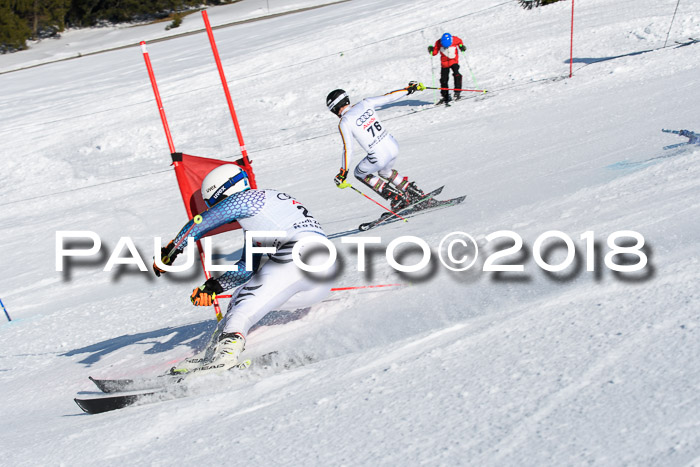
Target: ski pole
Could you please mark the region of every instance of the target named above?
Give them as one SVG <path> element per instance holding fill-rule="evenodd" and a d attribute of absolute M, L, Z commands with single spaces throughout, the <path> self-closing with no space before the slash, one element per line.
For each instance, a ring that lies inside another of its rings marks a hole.
<path fill-rule="evenodd" d="M 344 291 L 366 289 L 378 288 L 397 287 L 402 287 L 408 284 L 396 284 L 387 284 L 373 285 L 359 286 L 343 287 L 331 288 L 331 292 Z M 232 298 L 232 294 L 227 294 L 225 295 L 217 295 L 217 298 Z"/>
<path fill-rule="evenodd" d="M 171 259 L 173 254 L 177 249 L 183 242 L 184 240 L 188 238 L 188 234 L 192 231 L 196 224 L 199 224 L 201 221 L 201 215 L 194 216 L 195 217 L 195 221 L 185 234 L 176 245 L 175 243 L 173 247 L 167 254 L 168 255 L 161 257 L 161 262 L 164 264 L 171 265 Z M 162 261 L 166 257 L 168 259 L 167 263 Z M 155 256 L 154 258 L 154 268 L 155 266 Z M 196 220 L 198 217 L 199 221 Z"/>
<path fill-rule="evenodd" d="M 487 90 L 475 89 L 459 89 L 451 88 L 431 87 L 426 87 L 426 89 L 433 89 L 449 91 L 461 91 L 480 92 L 485 93 L 489 92 Z"/>
<path fill-rule="evenodd" d="M 430 57 L 431 68 L 432 80 L 432 87 L 436 86 L 436 79 L 434 63 L 433 58 L 434 56 L 431 52 Z M 437 91 L 436 91 L 433 98 L 434 104 L 436 104 L 438 100 L 438 95 Z M 425 35 L 425 31 L 421 29 L 421 34 L 426 42 L 428 41 Z"/>
<path fill-rule="evenodd" d="M 379 285 L 356 286 L 346 287 L 339 287 L 330 289 L 332 292 L 339 291 L 357 290 L 362 289 L 375 288 L 398 287 L 402 287 L 407 284 L 381 284 Z"/>
<path fill-rule="evenodd" d="M 433 55 L 431 53 L 430 59 L 431 63 L 432 79 L 432 88 L 437 89 L 435 86 L 436 86 L 436 79 L 434 63 L 433 59 Z M 436 104 L 438 100 L 438 95 L 437 90 L 434 93 L 434 104 Z"/>
<path fill-rule="evenodd" d="M 476 88 L 479 88 L 479 86 L 477 82 L 474 74 L 465 53 L 463 57 L 464 57 L 466 63 L 471 75 L 473 83 Z"/>
<path fill-rule="evenodd" d="M 9 314 L 8 313 L 1 299 L 0 300 L 0 306 L 2 306 L 4 312 L 8 320 L 8 321 L 12 321 Z"/>
<path fill-rule="evenodd" d="M 370 197 L 365 194 L 353 186 L 348 184 L 350 188 L 352 188 L 354 191 L 368 199 L 392 214 L 407 223 L 407 219 L 404 218 L 399 215 L 390 209 L 384 206 Z"/>

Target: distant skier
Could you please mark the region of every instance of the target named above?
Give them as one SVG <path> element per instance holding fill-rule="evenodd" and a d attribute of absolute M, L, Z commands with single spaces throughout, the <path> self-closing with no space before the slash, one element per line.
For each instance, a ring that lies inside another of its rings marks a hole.
<path fill-rule="evenodd" d="M 664 149 L 673 149 L 678 147 L 697 144 L 700 145 L 700 133 L 696 133 L 692 131 L 688 130 L 672 130 L 662 129 L 663 132 L 668 133 L 676 134 L 680 136 L 686 137 L 689 139 L 687 142 L 670 145 L 663 148 Z"/>
<path fill-rule="evenodd" d="M 171 242 L 161 250 L 162 264 L 170 265 L 184 249 L 190 236 L 197 241 L 210 230 L 237 220 L 244 231 L 284 231 L 283 235 L 276 237 L 262 237 L 256 242 L 257 246 L 276 248 L 276 253 L 267 255 L 268 259 L 261 267 L 262 254 L 253 254 L 252 271 L 246 271 L 245 248 L 235 271 L 228 271 L 216 278 L 211 278 L 192 292 L 191 301 L 195 306 L 211 306 L 216 295 L 228 290 L 238 288 L 232 295 L 225 318 L 223 330 L 218 340 L 211 365 L 227 369 L 235 366 L 244 347 L 248 330 L 272 310 L 285 305 L 295 308 L 302 308 L 322 301 L 330 292 L 330 278 L 334 273 L 333 267 L 320 277 L 310 278 L 293 263 L 291 254 L 296 241 L 309 236 L 327 236 L 321 226 L 304 205 L 286 193 L 273 190 L 251 190 L 246 172 L 231 163 L 214 168 L 203 180 L 201 190 L 202 197 L 209 208 L 188 222 Z M 300 255 L 306 264 L 314 265 L 326 259 L 317 257 L 303 258 L 313 244 L 301 245 Z M 165 272 L 154 263 L 154 271 L 157 276 Z M 190 368 L 175 368 L 174 372 L 187 372 Z"/>
<path fill-rule="evenodd" d="M 399 210 L 423 196 L 423 192 L 417 188 L 414 182 L 409 182 L 407 177 L 401 177 L 393 167 L 399 152 L 398 144 L 377 116 L 376 107 L 394 102 L 416 91 L 422 91 L 426 86 L 412 80 L 406 88 L 394 91 L 381 96 L 366 98 L 351 107 L 349 98 L 344 90 L 338 88 L 327 95 L 326 104 L 329 110 L 340 118 L 339 129 L 343 144 L 343 150 L 340 170 L 333 180 L 341 190 L 350 186 L 346 181 L 350 159 L 353 153 L 353 137 L 367 153 L 366 157 L 360 161 L 354 170 L 355 177 L 385 199 L 390 200 L 393 210 Z"/>
<path fill-rule="evenodd" d="M 441 38 L 436 41 L 434 45 L 428 46 L 428 52 L 434 56 L 440 53 L 441 59 L 441 69 L 440 88 L 449 88 L 449 76 L 450 70 L 452 70 L 454 81 L 454 89 L 462 89 L 462 76 L 459 72 L 459 53 L 458 49 L 465 53 L 466 48 L 461 39 L 448 33 L 444 33 Z M 451 101 L 449 91 L 441 90 L 442 99 L 437 104 L 447 104 Z M 456 100 L 460 100 L 461 96 L 460 91 L 455 91 L 454 94 Z"/>
<path fill-rule="evenodd" d="M 687 144 L 700 144 L 700 133 L 696 133 L 689 130 L 680 130 L 678 134 L 685 137 L 689 138 L 689 140 Z"/>

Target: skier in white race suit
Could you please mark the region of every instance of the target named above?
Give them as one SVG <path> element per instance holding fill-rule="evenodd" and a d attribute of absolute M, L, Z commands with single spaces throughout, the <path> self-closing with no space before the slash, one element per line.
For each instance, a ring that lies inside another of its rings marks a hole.
<path fill-rule="evenodd" d="M 413 182 L 409 182 L 407 177 L 403 177 L 393 168 L 399 152 L 398 144 L 377 115 L 376 108 L 396 101 L 415 92 L 424 90 L 426 86 L 413 80 L 406 88 L 394 91 L 381 96 L 366 98 L 351 106 L 347 92 L 338 88 L 327 95 L 326 104 L 329 110 L 340 118 L 339 129 L 343 144 L 341 167 L 334 180 L 337 186 L 342 189 L 351 186 L 346 181 L 353 148 L 353 137 L 368 154 L 354 169 L 354 176 L 385 199 L 389 200 L 394 210 L 400 210 L 425 195 Z"/>
<path fill-rule="evenodd" d="M 184 249 L 189 239 L 195 242 L 208 232 L 233 221 L 238 221 L 244 231 L 283 231 L 281 236 L 253 238 L 256 247 L 275 247 L 277 252 L 265 254 L 253 253 L 252 270 L 246 271 L 246 250 L 232 272 L 228 271 L 216 278 L 211 278 L 192 292 L 191 301 L 196 306 L 211 306 L 217 294 L 234 289 L 224 320 L 224 325 L 210 363 L 211 367 L 231 368 L 237 364 L 249 330 L 269 312 L 283 306 L 293 309 L 306 307 L 323 300 L 330 292 L 335 265 L 323 272 L 311 276 L 300 269 L 292 260 L 292 250 L 296 242 L 310 236 L 327 236 L 321 226 L 304 205 L 286 193 L 273 190 L 252 190 L 245 171 L 233 164 L 225 164 L 214 169 L 203 180 L 201 192 L 208 209 L 188 222 L 171 242 L 161 250 L 161 263 L 169 266 Z M 307 259 L 309 251 L 319 246 L 316 241 L 300 245 L 299 253 L 303 262 L 311 267 L 324 264 L 328 257 L 316 254 Z M 154 271 L 158 277 L 165 271 L 154 262 Z M 174 368 L 173 372 L 184 373 L 189 370 L 185 368 Z M 268 256 L 263 264 L 263 256 Z"/>

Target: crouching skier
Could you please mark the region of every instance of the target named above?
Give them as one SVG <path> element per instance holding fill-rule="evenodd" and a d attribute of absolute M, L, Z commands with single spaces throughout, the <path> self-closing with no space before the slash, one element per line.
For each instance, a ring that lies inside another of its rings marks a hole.
<path fill-rule="evenodd" d="M 350 159 L 353 147 L 353 138 L 357 140 L 361 147 L 367 152 L 367 156 L 361 160 L 354 170 L 355 177 L 391 203 L 392 209 L 399 210 L 420 199 L 424 194 L 413 182 L 409 182 L 407 177 L 403 177 L 393 168 L 399 152 L 398 144 L 392 135 L 388 133 L 385 124 L 380 121 L 375 108 L 394 102 L 416 91 L 422 91 L 426 86 L 412 80 L 406 88 L 394 91 L 381 96 L 366 98 L 351 107 L 349 97 L 343 89 L 336 89 L 327 95 L 326 104 L 329 110 L 340 118 L 339 129 L 343 144 L 343 150 L 340 170 L 334 180 L 337 186 L 342 189 L 350 186 L 346 181 Z"/>
<path fill-rule="evenodd" d="M 184 249 L 190 236 L 195 242 L 210 230 L 237 220 L 244 231 L 284 231 L 284 235 L 276 237 L 262 237 L 254 242 L 260 247 L 275 247 L 277 252 L 268 254 L 267 262 L 262 263 L 263 254 L 254 253 L 252 271 L 246 271 L 245 248 L 236 270 L 228 271 L 216 278 L 211 278 L 192 292 L 191 301 L 195 306 L 211 306 L 217 294 L 235 288 L 224 318 L 223 330 L 219 337 L 211 360 L 205 366 L 220 369 L 230 369 L 237 365 L 250 328 L 271 311 L 285 305 L 295 308 L 306 307 L 323 300 L 330 293 L 331 280 L 335 273 L 335 264 L 323 273 L 316 273 L 313 278 L 298 268 L 292 259 L 292 249 L 297 241 L 308 236 L 327 236 L 321 226 L 304 205 L 286 193 L 273 190 L 254 190 L 250 188 L 247 173 L 235 165 L 227 164 L 216 168 L 203 179 L 201 190 L 202 196 L 209 209 L 189 221 L 171 242 L 161 250 L 162 264 L 170 265 Z M 303 262 L 310 266 L 322 264 L 327 260 L 317 255 L 307 258 L 316 241 L 302 245 L 299 252 Z M 176 373 L 186 373 L 196 366 L 184 364 L 170 370 Z M 154 263 L 154 271 L 157 276 L 165 272 Z"/>

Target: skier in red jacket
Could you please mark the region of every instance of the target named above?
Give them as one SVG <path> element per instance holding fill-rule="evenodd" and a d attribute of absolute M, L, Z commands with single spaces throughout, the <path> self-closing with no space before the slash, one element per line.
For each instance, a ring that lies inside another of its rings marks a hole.
<path fill-rule="evenodd" d="M 444 33 L 434 44 L 428 47 L 428 51 L 434 56 L 440 53 L 441 57 L 441 73 L 440 84 L 442 88 L 448 88 L 449 74 L 451 68 L 454 80 L 454 87 L 461 90 L 462 84 L 462 76 L 459 72 L 459 53 L 458 49 L 465 53 L 466 48 L 461 39 L 448 33 Z M 451 99 L 448 91 L 441 90 L 442 99 L 437 104 L 448 104 Z M 455 91 L 454 95 L 456 100 L 460 99 L 460 91 Z"/>

